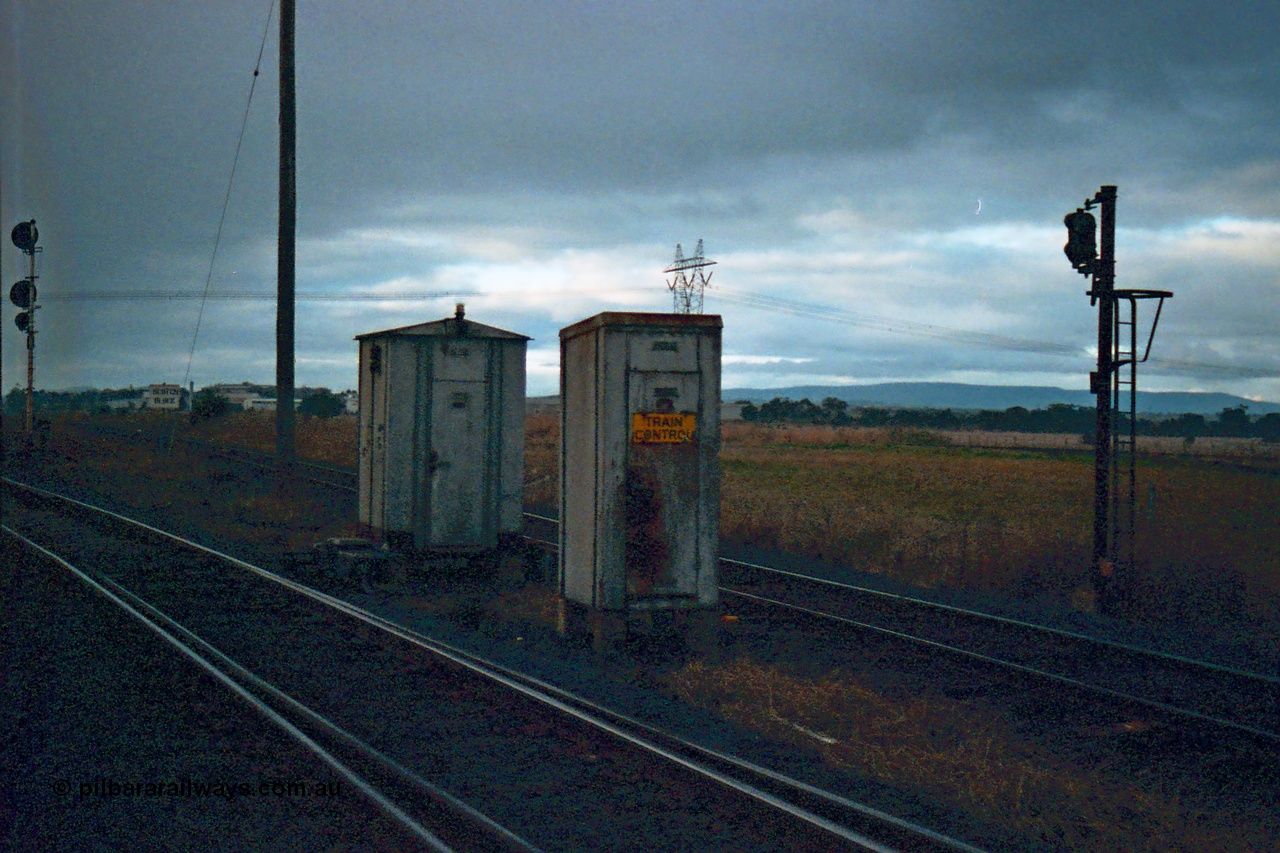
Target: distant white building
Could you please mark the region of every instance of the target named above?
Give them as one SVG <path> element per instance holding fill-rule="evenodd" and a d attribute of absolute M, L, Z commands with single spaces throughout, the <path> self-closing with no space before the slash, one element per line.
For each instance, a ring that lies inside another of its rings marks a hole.
<path fill-rule="evenodd" d="M 151 384 L 143 395 L 142 404 L 144 408 L 167 410 L 179 410 L 186 395 L 182 386 L 175 384 L 161 383 L 159 384 Z"/>
<path fill-rule="evenodd" d="M 245 404 L 247 400 L 261 399 L 261 393 L 256 386 L 245 383 L 233 384 L 221 383 L 208 386 L 201 390 L 208 390 L 228 400 L 233 408 L 248 408 Z"/>
<path fill-rule="evenodd" d="M 355 390 L 347 390 L 340 395 L 343 399 L 346 413 L 351 414 L 358 414 L 359 410 L 359 392 Z"/>
<path fill-rule="evenodd" d="M 270 398 L 251 398 L 243 401 L 242 405 L 245 411 L 275 411 L 277 407 L 277 403 L 276 399 Z M 294 398 L 294 408 L 296 409 L 302 400 Z"/>

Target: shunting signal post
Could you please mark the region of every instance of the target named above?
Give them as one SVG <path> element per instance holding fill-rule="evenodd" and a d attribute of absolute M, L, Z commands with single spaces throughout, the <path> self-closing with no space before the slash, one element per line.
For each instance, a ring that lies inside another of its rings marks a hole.
<path fill-rule="evenodd" d="M 26 333 L 27 343 L 27 383 L 25 403 L 25 432 L 28 443 L 32 441 L 34 430 L 34 363 L 37 299 L 36 282 L 38 278 L 36 271 L 36 254 L 42 251 L 37 245 L 38 233 L 36 222 L 32 220 L 17 223 L 11 232 L 11 240 L 29 259 L 29 275 L 15 283 L 10 290 L 10 299 L 18 307 L 25 310 L 15 316 L 15 323 L 19 330 Z"/>
<path fill-rule="evenodd" d="M 1087 293 L 1099 309 L 1097 370 L 1090 374 L 1090 390 L 1096 397 L 1094 526 L 1092 577 L 1099 608 L 1105 613 L 1123 609 L 1123 594 L 1134 566 L 1135 552 L 1137 365 L 1147 360 L 1164 300 L 1174 295 L 1168 290 L 1116 290 L 1115 285 L 1115 238 L 1117 186 L 1103 185 L 1093 197 L 1063 219 L 1069 235 L 1064 250 L 1075 271 L 1092 278 L 1092 287 Z M 1138 358 L 1138 301 L 1159 299 L 1144 353 Z M 1101 225 L 1089 211 L 1099 207 Z M 1121 299 L 1128 303 L 1127 315 L 1119 309 Z M 1117 425 L 1123 412 L 1128 421 Z"/>

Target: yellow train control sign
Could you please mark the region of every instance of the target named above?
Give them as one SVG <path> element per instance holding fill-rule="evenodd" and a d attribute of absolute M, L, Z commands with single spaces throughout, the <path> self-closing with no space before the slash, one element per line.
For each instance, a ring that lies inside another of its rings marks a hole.
<path fill-rule="evenodd" d="M 654 413 L 634 413 L 632 425 L 632 443 L 640 444 L 655 443 L 690 443 L 695 440 L 696 422 L 696 414 Z"/>

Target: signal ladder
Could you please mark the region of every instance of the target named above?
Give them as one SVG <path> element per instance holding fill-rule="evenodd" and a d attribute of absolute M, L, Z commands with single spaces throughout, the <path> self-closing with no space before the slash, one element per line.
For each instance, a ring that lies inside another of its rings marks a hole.
<path fill-rule="evenodd" d="M 1112 430 L 1111 479 L 1111 556 L 1114 561 L 1131 569 L 1134 562 L 1135 544 L 1136 482 L 1136 427 L 1137 365 L 1147 360 L 1165 298 L 1172 297 L 1172 292 L 1156 290 L 1114 290 L 1113 295 L 1117 304 L 1114 313 L 1112 367 L 1112 423 L 1117 426 Z M 1155 316 L 1142 357 L 1137 357 L 1138 300 L 1158 299 Z M 1119 304 L 1122 299 L 1128 302 L 1127 316 Z M 1123 477 L 1125 489 L 1121 489 Z"/>

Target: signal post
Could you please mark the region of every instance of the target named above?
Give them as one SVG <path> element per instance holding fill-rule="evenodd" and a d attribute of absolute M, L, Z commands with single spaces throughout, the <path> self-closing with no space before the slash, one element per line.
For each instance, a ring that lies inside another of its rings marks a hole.
<path fill-rule="evenodd" d="M 17 306 L 25 310 L 14 318 L 18 329 L 26 333 L 27 341 L 27 381 L 25 415 L 25 431 L 28 443 L 32 442 L 34 431 L 34 411 L 33 406 L 34 384 L 35 314 L 38 307 L 36 287 L 36 259 L 38 235 L 35 219 L 19 223 L 12 229 L 11 236 L 12 241 L 30 260 L 29 276 L 15 283 L 10 290 L 10 299 Z"/>
<path fill-rule="evenodd" d="M 1090 392 L 1096 396 L 1094 520 L 1092 562 L 1092 582 L 1105 611 L 1110 598 L 1109 589 L 1114 573 L 1114 563 L 1110 549 L 1110 526 L 1112 431 L 1111 377 L 1113 369 L 1115 256 L 1114 251 L 1116 186 L 1106 185 L 1080 208 L 1064 217 L 1069 239 L 1064 251 L 1076 272 L 1092 276 L 1091 303 L 1099 305 L 1098 326 L 1097 369 L 1090 374 Z M 1097 222 L 1088 210 L 1099 206 L 1102 219 L 1100 253 L 1096 239 Z"/>
<path fill-rule="evenodd" d="M 1116 575 L 1118 567 L 1131 574 L 1135 553 L 1134 508 L 1136 488 L 1136 366 L 1147 360 L 1164 299 L 1173 296 L 1168 290 L 1115 290 L 1116 185 L 1105 185 L 1081 207 L 1063 217 L 1069 239 L 1063 250 L 1077 273 L 1092 276 L 1092 288 L 1086 293 L 1099 308 L 1098 327 L 1097 369 L 1090 373 L 1090 392 L 1096 396 L 1094 527 L 1091 577 L 1100 609 L 1105 613 L 1118 611 L 1124 604 Z M 1137 356 L 1137 300 L 1155 298 L 1160 300 L 1142 359 Z M 1127 435 L 1117 433 L 1115 421 L 1124 391 L 1128 391 L 1128 414 Z M 1127 452 L 1127 490 L 1125 506 L 1121 506 L 1118 457 Z M 1118 310 L 1118 301 L 1127 300 L 1130 307 L 1126 320 Z M 1099 207 L 1100 223 L 1087 211 Z M 1130 329 L 1127 344 L 1120 332 L 1125 325 Z"/>

